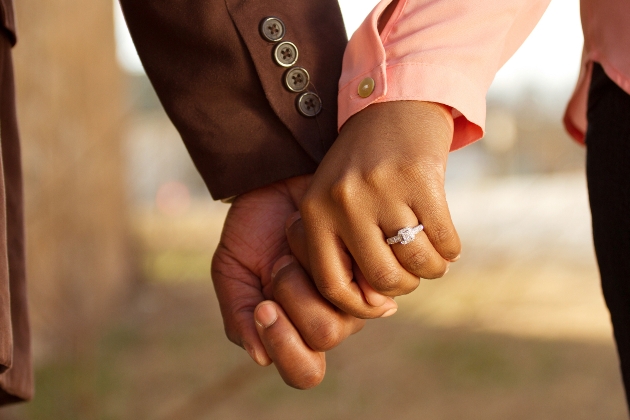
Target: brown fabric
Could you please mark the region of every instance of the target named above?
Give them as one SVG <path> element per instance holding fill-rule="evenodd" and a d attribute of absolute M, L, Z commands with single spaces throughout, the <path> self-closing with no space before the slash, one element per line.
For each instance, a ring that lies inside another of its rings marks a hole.
<path fill-rule="evenodd" d="M 1 22 L 12 46 L 16 44 L 16 30 L 14 13 L 13 0 L 0 0 L 0 6 Z"/>
<path fill-rule="evenodd" d="M 146 70 L 166 110 L 181 134 L 195 163 L 215 198 L 226 198 L 289 177 L 313 172 L 336 136 L 336 110 L 337 85 L 346 38 L 337 0 L 122 0 L 123 9 Z M 12 0 L 0 0 L 0 9 L 4 30 L 0 40 L 0 121 L 1 143 L 0 166 L 0 328 L 0 405 L 29 399 L 34 395 L 26 296 L 21 165 L 16 113 L 11 47 L 16 42 Z M 298 94 L 289 92 L 283 85 L 284 69 L 272 61 L 272 44 L 264 41 L 258 31 L 260 21 L 268 15 L 283 19 L 287 29 L 285 39 L 296 44 L 300 53 L 297 65 L 305 67 L 311 76 L 311 90 L 319 94 L 325 107 L 317 118 L 305 118 L 298 113 L 295 104 Z"/>
<path fill-rule="evenodd" d="M 11 52 L 12 41 L 8 36 L 0 36 L 0 121 L 1 143 L 0 194 L 3 205 L 0 205 L 0 364 L 3 372 L 0 376 L 0 404 L 30 399 L 33 394 L 33 388 L 29 328 L 26 298 L 22 183 L 20 150 L 15 103 L 14 79 Z"/>
<path fill-rule="evenodd" d="M 145 69 L 166 111 L 181 135 L 193 160 L 215 199 L 230 197 L 282 179 L 312 172 L 336 138 L 337 94 L 343 54 L 347 40 L 337 0 L 120 0 L 133 39 Z M 298 113 L 296 105 L 298 94 L 288 91 L 283 85 L 283 76 L 286 69 L 275 64 L 272 57 L 273 44 L 263 39 L 259 32 L 259 23 L 269 15 L 282 19 L 286 26 L 284 41 L 292 41 L 299 50 L 298 66 L 304 67 L 312 77 L 310 89 L 322 98 L 323 110 L 316 118 L 307 118 Z"/>

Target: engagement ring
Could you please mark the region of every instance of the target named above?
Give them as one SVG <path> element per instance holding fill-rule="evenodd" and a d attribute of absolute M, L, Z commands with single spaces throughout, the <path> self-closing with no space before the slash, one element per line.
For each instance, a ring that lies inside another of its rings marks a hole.
<path fill-rule="evenodd" d="M 422 224 L 417 225 L 419 226 L 413 227 L 406 227 L 398 231 L 396 236 L 387 239 L 387 244 L 392 245 L 392 244 L 401 243 L 403 246 L 413 241 L 418 233 L 420 233 L 424 228 Z"/>

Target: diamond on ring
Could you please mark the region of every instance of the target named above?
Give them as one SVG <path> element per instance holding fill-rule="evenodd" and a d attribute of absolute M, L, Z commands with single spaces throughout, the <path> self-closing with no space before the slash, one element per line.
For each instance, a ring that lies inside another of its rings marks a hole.
<path fill-rule="evenodd" d="M 406 227 L 398 231 L 396 236 L 387 239 L 387 244 L 392 245 L 398 243 L 405 245 L 413 241 L 418 233 L 420 233 L 424 228 L 422 224 L 417 225 L 419 226 L 413 227 Z"/>

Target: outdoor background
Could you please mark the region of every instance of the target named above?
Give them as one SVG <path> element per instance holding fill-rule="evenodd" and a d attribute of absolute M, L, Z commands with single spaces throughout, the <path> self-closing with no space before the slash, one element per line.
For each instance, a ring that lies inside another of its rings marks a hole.
<path fill-rule="evenodd" d="M 109 0 L 21 0 L 16 3 L 19 22 L 19 44 L 14 48 L 25 176 L 30 293 L 37 389 L 34 402 L 0 410 L 0 420 L 174 419 L 539 419 L 624 419 L 627 415 L 609 320 L 600 291 L 592 246 L 584 169 L 585 150 L 570 140 L 559 122 L 577 76 L 582 42 L 577 0 L 555 0 L 531 38 L 499 74 L 488 96 L 487 138 L 450 156 L 446 195 L 463 244 L 462 258 L 442 280 L 424 281 L 414 293 L 399 300 L 401 309 L 392 319 L 369 321 L 365 329 L 328 354 L 327 379 L 313 391 L 296 391 L 284 385 L 273 367 L 259 368 L 225 337 L 209 274 L 210 262 L 228 206 L 213 202 L 194 169 L 177 134 L 163 112 L 135 55 L 117 6 Z M 342 0 L 348 31 L 352 33 L 376 0 Z"/>

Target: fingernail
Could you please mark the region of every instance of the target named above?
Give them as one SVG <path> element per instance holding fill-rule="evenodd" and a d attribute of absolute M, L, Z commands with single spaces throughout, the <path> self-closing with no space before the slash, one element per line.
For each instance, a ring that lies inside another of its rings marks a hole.
<path fill-rule="evenodd" d="M 293 256 L 289 255 L 285 255 L 277 260 L 272 269 L 271 278 L 274 279 L 278 272 L 292 263 L 294 259 Z"/>
<path fill-rule="evenodd" d="M 445 271 L 443 275 L 445 275 L 449 272 L 450 268 L 450 263 L 447 263 L 447 266 Z"/>
<path fill-rule="evenodd" d="M 289 230 L 293 224 L 294 224 L 299 220 L 301 219 L 301 215 L 299 211 L 293 213 L 287 220 L 285 224 L 285 230 Z"/>
<path fill-rule="evenodd" d="M 274 305 L 270 303 L 260 306 L 256 312 L 255 317 L 256 323 L 260 326 L 264 328 L 268 328 L 274 324 L 277 319 L 278 315 L 276 309 Z"/>
<path fill-rule="evenodd" d="M 392 308 L 385 312 L 381 317 L 381 318 L 385 318 L 391 316 L 396 313 L 398 308 Z"/>
<path fill-rule="evenodd" d="M 461 254 L 456 257 L 450 260 L 450 262 L 455 262 L 459 260 L 461 256 Z"/>
<path fill-rule="evenodd" d="M 387 301 L 382 305 L 380 306 L 386 309 L 386 313 L 391 313 L 392 314 L 396 312 L 398 308 L 398 304 L 395 302 L 394 298 L 388 297 L 386 297 Z M 393 311 L 393 312 L 390 311 L 394 310 Z"/>

